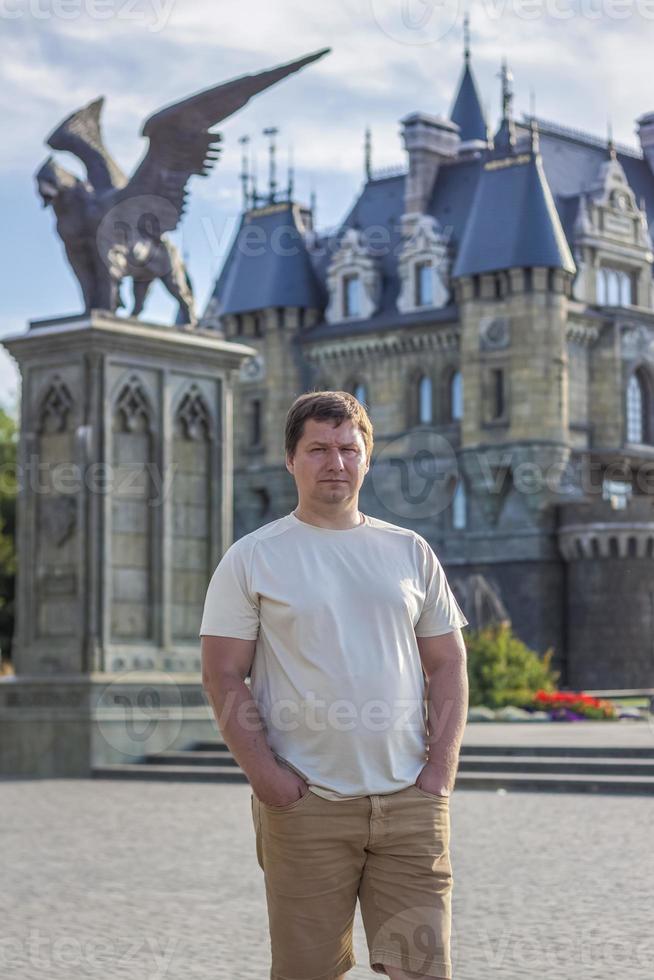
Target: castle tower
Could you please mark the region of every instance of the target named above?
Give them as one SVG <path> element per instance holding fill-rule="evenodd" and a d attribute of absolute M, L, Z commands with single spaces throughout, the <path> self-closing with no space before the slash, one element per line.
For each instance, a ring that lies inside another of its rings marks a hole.
<path fill-rule="evenodd" d="M 501 128 L 507 136 L 484 163 L 453 272 L 460 313 L 464 408 L 461 433 L 461 464 L 470 492 L 470 527 L 475 533 L 474 566 L 481 573 L 501 555 L 504 562 L 493 569 L 505 595 L 524 594 L 526 615 L 530 595 L 543 597 L 542 628 L 536 630 L 536 643 L 542 650 L 551 644 L 561 651 L 563 626 L 559 609 L 563 586 L 558 552 L 550 534 L 558 480 L 570 456 L 566 327 L 574 264 L 543 170 L 535 127 L 528 147 L 518 153 L 508 115 Z M 520 602 L 514 603 L 514 624 L 520 634 Z M 533 610 L 530 614 L 533 637 Z"/>

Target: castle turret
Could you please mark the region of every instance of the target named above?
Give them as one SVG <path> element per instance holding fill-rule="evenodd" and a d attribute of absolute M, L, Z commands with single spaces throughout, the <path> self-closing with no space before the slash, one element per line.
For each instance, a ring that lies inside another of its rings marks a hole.
<path fill-rule="evenodd" d="M 464 67 L 450 115 L 450 120 L 458 126 L 461 143 L 460 150 L 485 147 L 488 142 L 488 131 L 477 87 L 470 63 L 469 24 L 467 14 L 464 20 Z"/>

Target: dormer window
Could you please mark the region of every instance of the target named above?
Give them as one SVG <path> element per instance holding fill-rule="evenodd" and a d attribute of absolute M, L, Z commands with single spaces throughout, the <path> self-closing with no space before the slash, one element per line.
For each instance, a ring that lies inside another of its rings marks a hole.
<path fill-rule="evenodd" d="M 350 227 L 344 234 L 340 247 L 331 260 L 327 273 L 327 282 L 329 294 L 329 302 L 325 315 L 327 323 L 334 323 L 349 319 L 365 319 L 372 316 L 377 310 L 381 291 L 381 277 L 378 259 L 371 255 L 363 234 L 356 229 Z"/>
<path fill-rule="evenodd" d="M 410 238 L 405 240 L 398 258 L 398 273 L 400 281 L 400 290 L 397 300 L 397 308 L 402 314 L 425 308 L 440 308 L 446 305 L 449 299 L 448 264 L 448 253 L 446 237 L 435 218 L 423 215 L 419 220 Z"/>
<path fill-rule="evenodd" d="M 433 270 L 432 263 L 424 261 L 416 263 L 414 267 L 415 275 L 415 302 L 418 307 L 433 305 Z"/>
<path fill-rule="evenodd" d="M 345 275 L 342 280 L 343 294 L 343 313 L 344 317 L 356 317 L 360 316 L 361 305 L 360 298 L 360 277 L 355 273 L 354 275 Z"/>

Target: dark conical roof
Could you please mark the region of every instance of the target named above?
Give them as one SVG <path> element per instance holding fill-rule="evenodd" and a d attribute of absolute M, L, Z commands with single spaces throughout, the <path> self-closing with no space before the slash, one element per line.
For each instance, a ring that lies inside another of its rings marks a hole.
<path fill-rule="evenodd" d="M 476 139 L 487 141 L 487 128 L 476 84 L 467 59 L 466 60 L 458 90 L 450 116 L 451 120 L 459 126 L 461 140 L 466 141 Z"/>
<path fill-rule="evenodd" d="M 301 228 L 298 223 L 298 208 L 290 203 L 279 203 L 243 214 L 241 224 L 213 293 L 219 315 L 246 313 L 270 307 L 292 307 L 321 309 L 325 304 L 322 289 L 316 277 Z"/>
<path fill-rule="evenodd" d="M 540 153 L 532 151 L 499 159 L 490 159 L 485 164 L 476 191 L 453 272 L 455 277 L 516 268 L 539 267 L 558 268 L 574 274 L 576 269 L 542 165 Z"/>

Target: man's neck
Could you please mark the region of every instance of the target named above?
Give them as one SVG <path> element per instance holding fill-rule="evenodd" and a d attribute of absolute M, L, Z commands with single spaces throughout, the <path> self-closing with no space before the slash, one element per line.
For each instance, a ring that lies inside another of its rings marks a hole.
<path fill-rule="evenodd" d="M 313 511 L 305 506 L 299 504 L 293 512 L 297 519 L 306 523 L 325 528 L 337 530 L 343 530 L 353 528 L 364 522 L 364 515 L 357 509 L 352 509 L 336 514 L 326 514 L 322 512 Z"/>

